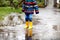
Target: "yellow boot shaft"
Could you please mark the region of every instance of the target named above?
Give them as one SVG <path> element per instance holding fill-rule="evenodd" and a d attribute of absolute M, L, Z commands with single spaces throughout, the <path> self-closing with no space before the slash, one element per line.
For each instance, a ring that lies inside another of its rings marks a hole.
<path fill-rule="evenodd" d="M 26 22 L 25 28 L 28 28 L 29 24 L 29 22 Z"/>
<path fill-rule="evenodd" d="M 31 22 L 29 22 L 29 28 L 27 29 L 32 29 L 32 27 L 33 23 Z"/>

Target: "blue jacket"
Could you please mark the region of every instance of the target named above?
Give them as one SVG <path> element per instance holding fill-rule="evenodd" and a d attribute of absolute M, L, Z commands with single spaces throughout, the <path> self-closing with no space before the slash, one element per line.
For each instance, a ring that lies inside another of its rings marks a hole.
<path fill-rule="evenodd" d="M 23 3 L 23 12 L 28 13 L 32 13 L 33 14 L 35 10 L 36 14 L 38 14 L 39 13 L 37 4 L 36 0 L 25 0 Z"/>

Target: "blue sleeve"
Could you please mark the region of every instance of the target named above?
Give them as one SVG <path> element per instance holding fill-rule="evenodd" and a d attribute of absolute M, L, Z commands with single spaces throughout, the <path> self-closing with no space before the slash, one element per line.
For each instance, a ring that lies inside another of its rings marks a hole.
<path fill-rule="evenodd" d="M 38 14 L 39 12 L 38 5 L 34 5 L 35 13 Z"/>
<path fill-rule="evenodd" d="M 34 5 L 34 9 L 37 10 L 38 10 L 38 6 L 36 5 Z"/>

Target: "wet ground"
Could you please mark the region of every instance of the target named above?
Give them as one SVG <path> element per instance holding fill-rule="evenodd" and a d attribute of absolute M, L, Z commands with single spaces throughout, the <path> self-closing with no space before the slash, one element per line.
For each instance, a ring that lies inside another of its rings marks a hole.
<path fill-rule="evenodd" d="M 32 35 L 33 39 L 34 40 L 60 40 L 60 9 L 52 8 L 41 8 L 39 9 L 40 13 L 36 15 L 37 14 L 33 14 L 37 16 L 36 18 L 40 19 L 40 21 L 39 19 L 40 23 L 36 25 L 33 25 L 33 37 Z M 1 29 L 0 34 L 0 40 L 25 40 L 25 31 L 24 26 L 26 25 L 22 24 L 24 25 L 17 25 L 13 27 L 10 26 L 6 27 L 5 27 L 2 28 L 1 26 L 0 31 Z M 2 29 L 4 30 L 1 30 Z"/>
<path fill-rule="evenodd" d="M 34 28 L 36 29 L 34 29 L 36 33 L 37 31 L 36 36 L 39 35 L 38 37 L 39 37 L 39 40 L 60 40 L 59 37 L 60 39 L 60 9 L 50 8 L 40 8 L 40 11 L 39 16 L 41 20 L 40 19 L 40 24 L 35 26 Z M 36 38 L 37 40 L 37 37 L 35 37 Z"/>
<path fill-rule="evenodd" d="M 48 4 L 50 5 L 48 6 L 45 8 L 40 8 L 39 10 L 39 14 L 33 14 L 37 17 L 36 18 L 41 19 L 37 21 L 39 21 L 37 25 L 33 25 L 33 37 L 32 35 L 33 40 L 60 40 L 60 9 L 54 8 L 51 6 L 49 6 L 52 4 Z M 0 34 L 0 40 L 25 40 L 25 29 L 24 28 L 25 24 L 21 24 L 23 25 L 17 25 L 13 27 L 11 26 L 6 26 L 8 27 L 4 26 L 6 27 L 0 27 L 0 31 L 1 29 Z"/>

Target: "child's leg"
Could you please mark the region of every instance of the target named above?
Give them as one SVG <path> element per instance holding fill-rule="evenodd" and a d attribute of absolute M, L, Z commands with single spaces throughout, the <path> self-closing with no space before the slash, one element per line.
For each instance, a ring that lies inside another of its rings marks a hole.
<path fill-rule="evenodd" d="M 25 14 L 25 22 L 26 20 L 25 25 L 26 23 L 25 28 L 27 28 L 29 27 L 29 14 Z"/>
<path fill-rule="evenodd" d="M 32 29 L 32 24 L 33 26 L 32 19 L 33 14 L 29 14 L 29 29 Z"/>
<path fill-rule="evenodd" d="M 31 37 L 32 37 L 32 24 L 33 26 L 32 20 L 33 14 L 29 14 L 29 26 L 28 30 L 29 28 L 28 32 L 28 36 Z"/>

